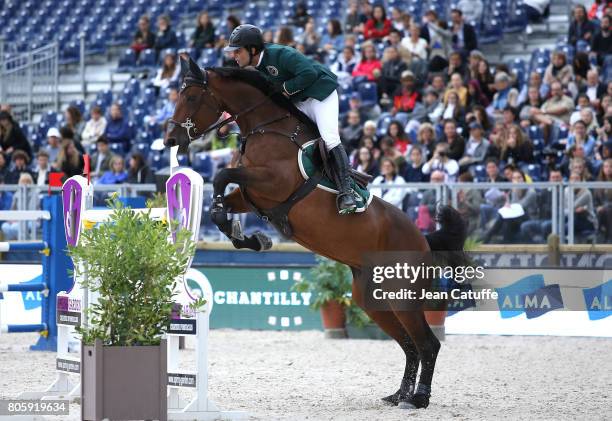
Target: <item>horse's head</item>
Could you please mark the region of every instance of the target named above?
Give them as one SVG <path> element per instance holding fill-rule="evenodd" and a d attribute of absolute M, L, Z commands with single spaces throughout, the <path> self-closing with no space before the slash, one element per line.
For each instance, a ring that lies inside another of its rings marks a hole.
<path fill-rule="evenodd" d="M 181 73 L 183 81 L 179 92 L 179 96 L 173 116 L 168 122 L 164 142 L 165 146 L 173 146 L 178 145 L 181 152 L 186 151 L 188 144 L 206 133 L 206 129 L 218 120 L 222 113 L 222 105 L 210 90 L 207 71 L 201 69 L 188 55 L 181 55 L 180 59 Z"/>

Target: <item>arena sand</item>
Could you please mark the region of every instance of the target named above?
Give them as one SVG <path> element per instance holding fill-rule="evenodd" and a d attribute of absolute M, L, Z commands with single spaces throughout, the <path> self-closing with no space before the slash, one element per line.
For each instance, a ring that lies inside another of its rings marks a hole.
<path fill-rule="evenodd" d="M 447 336 L 437 361 L 431 404 L 427 410 L 402 410 L 384 405 L 379 398 L 396 391 L 404 366 L 403 354 L 394 342 L 362 340 L 325 340 L 321 332 L 276 332 L 215 330 L 210 333 L 210 394 L 222 409 L 248 411 L 252 420 L 365 420 L 369 421 L 404 420 L 610 420 L 612 409 L 612 339 L 520 336 Z M 14 398 L 23 390 L 41 390 L 54 379 L 54 354 L 27 351 L 27 346 L 36 340 L 33 334 L 0 335 L 0 399 Z M 60 418 L 67 421 L 79 419 L 79 405 L 71 405 L 71 416 Z M 193 360 L 193 351 L 186 350 L 185 361 Z M 61 419 L 57 417 L 46 417 L 51 420 Z"/>

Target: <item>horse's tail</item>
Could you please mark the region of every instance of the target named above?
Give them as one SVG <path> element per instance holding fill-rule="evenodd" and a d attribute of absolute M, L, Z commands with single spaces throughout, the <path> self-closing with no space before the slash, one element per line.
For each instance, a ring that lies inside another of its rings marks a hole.
<path fill-rule="evenodd" d="M 467 237 L 467 226 L 459 212 L 450 206 L 444 205 L 439 207 L 436 216 L 436 220 L 440 225 L 440 229 L 426 235 L 429 246 L 434 255 L 438 255 L 447 265 L 452 267 L 465 266 L 469 264 L 469 260 L 464 251 L 464 244 Z"/>

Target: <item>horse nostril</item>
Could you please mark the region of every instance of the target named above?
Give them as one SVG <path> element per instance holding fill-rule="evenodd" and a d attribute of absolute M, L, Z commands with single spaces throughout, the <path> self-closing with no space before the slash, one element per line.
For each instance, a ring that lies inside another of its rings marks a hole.
<path fill-rule="evenodd" d="M 167 147 L 172 147 L 178 144 L 175 138 L 173 137 L 169 137 L 164 140 L 164 145 Z"/>

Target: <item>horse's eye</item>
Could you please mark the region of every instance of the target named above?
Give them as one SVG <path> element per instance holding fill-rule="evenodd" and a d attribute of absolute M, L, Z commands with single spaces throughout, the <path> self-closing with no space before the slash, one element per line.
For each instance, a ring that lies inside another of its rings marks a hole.
<path fill-rule="evenodd" d="M 187 96 L 187 102 L 195 102 L 197 98 L 195 97 L 197 96 Z"/>

